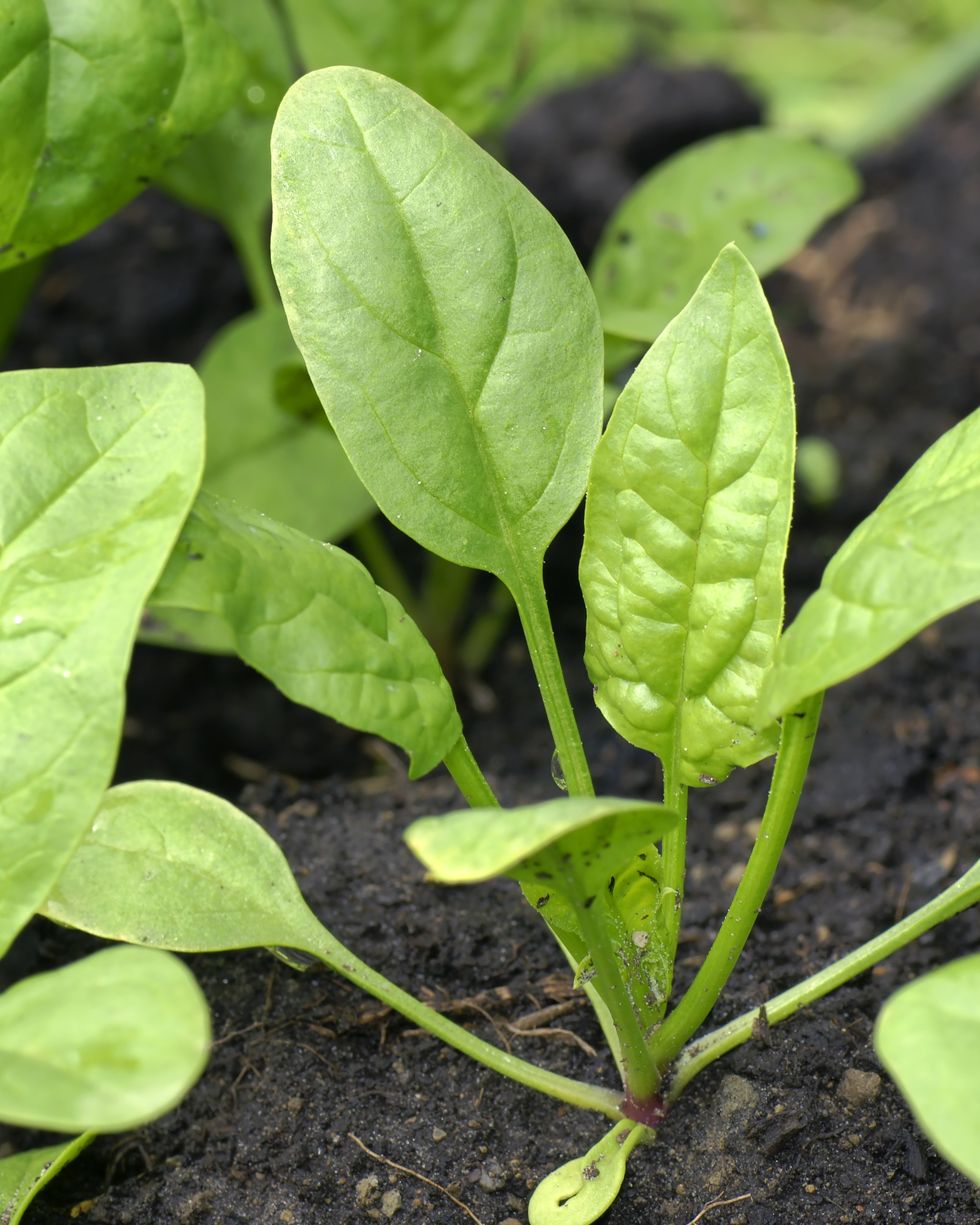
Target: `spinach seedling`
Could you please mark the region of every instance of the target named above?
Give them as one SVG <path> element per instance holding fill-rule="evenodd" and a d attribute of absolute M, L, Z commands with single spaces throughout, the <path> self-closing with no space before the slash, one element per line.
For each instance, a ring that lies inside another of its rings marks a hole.
<path fill-rule="evenodd" d="M 504 810 L 468 748 L 454 701 L 431 650 L 396 600 L 345 553 L 210 495 L 200 495 L 150 605 L 189 609 L 221 620 L 240 655 L 300 702 L 392 739 L 408 752 L 413 778 L 444 761 L 471 808 L 415 822 L 405 836 L 434 879 L 459 884 L 504 874 L 517 881 L 573 966 L 612 1050 L 622 1083 L 614 1089 L 554 1075 L 481 1040 L 387 981 L 336 940 L 308 910 L 275 844 L 229 804 L 177 784 L 137 783 L 112 791 L 45 904 L 52 918 L 112 938 L 185 951 L 262 945 L 297 963 L 312 955 L 461 1051 L 528 1086 L 610 1118 L 614 1128 L 596 1147 L 542 1181 L 529 1206 L 532 1225 L 594 1222 L 618 1194 L 629 1153 L 652 1137 L 691 1078 L 753 1034 L 757 1009 L 696 1038 L 724 987 L 770 886 L 808 769 L 824 689 L 869 667 L 938 617 L 980 595 L 975 518 L 980 505 L 980 410 L 939 440 L 839 550 L 816 593 L 784 633 L 782 573 L 790 517 L 795 433 L 790 373 L 755 271 L 735 246 L 723 248 L 682 311 L 660 334 L 621 394 L 603 434 L 603 334 L 592 287 L 553 220 L 494 160 L 412 92 L 370 72 L 343 67 L 309 75 L 289 90 L 275 128 L 273 263 L 292 331 L 336 435 L 365 486 L 398 527 L 450 561 L 493 572 L 510 588 L 524 629 L 569 796 Z M 691 986 L 670 1006 L 683 905 L 688 795 L 776 753 L 760 834 L 723 924 Z M 661 803 L 596 796 L 552 632 L 541 576 L 545 549 L 586 493 L 581 580 L 587 612 L 586 660 L 601 711 L 622 736 L 660 757 L 665 781 Z M 766 1019 L 775 1025 L 980 898 L 980 863 L 935 899 L 857 950 L 767 1002 Z"/>

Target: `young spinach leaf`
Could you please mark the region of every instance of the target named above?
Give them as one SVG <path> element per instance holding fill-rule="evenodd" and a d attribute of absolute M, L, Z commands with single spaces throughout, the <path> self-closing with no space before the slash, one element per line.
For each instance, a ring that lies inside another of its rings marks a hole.
<path fill-rule="evenodd" d="M 373 69 L 411 88 L 467 131 L 477 132 L 489 127 L 506 104 L 517 65 L 524 0 L 434 0 L 423 4 L 392 0 L 285 0 L 302 60 L 310 70 L 341 64 Z"/>
<path fill-rule="evenodd" d="M 818 591 L 811 596 L 782 638 L 760 701 L 760 716 L 765 722 L 789 709 L 810 694 L 821 691 L 872 666 L 941 616 L 980 598 L 980 559 L 977 548 L 977 525 L 980 520 L 980 408 L 936 441 L 879 505 L 849 537 L 828 564 Z"/>
<path fill-rule="evenodd" d="M 586 276 L 552 217 L 488 155 L 408 89 L 369 72 L 341 67 L 309 74 L 291 88 L 280 110 L 273 136 L 273 263 L 291 328 L 331 422 L 359 475 L 386 515 L 427 548 L 462 565 L 490 570 L 517 592 L 538 572 L 545 548 L 581 499 L 602 413 L 602 342 L 595 302 Z"/>
<path fill-rule="evenodd" d="M 4 83 L 5 156 L 0 176 L 0 268 L 21 262 L 83 234 L 142 190 L 145 184 L 190 136 L 207 128 L 231 104 L 243 69 L 238 50 L 202 0 L 172 0 L 165 4 L 149 4 L 142 0 L 81 0 L 68 4 L 46 0 L 0 0 L 0 78 Z"/>
<path fill-rule="evenodd" d="M 0 377 L 0 776 L 0 953 L 41 903 L 84 832 L 111 776 L 122 726 L 124 677 L 141 609 L 167 557 L 198 484 L 203 463 L 203 397 L 199 380 L 189 367 L 147 364 L 95 369 L 11 372 Z"/>
<path fill-rule="evenodd" d="M 622 393 L 595 456 L 587 498 L 581 580 L 588 614 L 586 660 L 601 711 L 624 738 L 657 754 L 678 780 L 689 786 L 724 780 L 735 765 L 749 765 L 775 750 L 776 728 L 755 731 L 751 718 L 779 634 L 783 610 L 782 575 L 790 517 L 794 443 L 793 395 L 787 363 L 755 272 L 736 247 L 723 250 L 692 299 L 651 348 Z"/>
<path fill-rule="evenodd" d="M 439 764 L 460 737 L 461 725 L 451 691 L 432 649 L 392 595 L 377 587 L 363 565 L 337 547 L 320 543 L 261 514 L 202 492 L 185 524 L 175 551 L 150 601 L 151 609 L 187 609 L 220 618 L 230 628 L 238 655 L 294 700 L 358 729 L 382 736 L 404 748 L 410 757 L 410 775 L 417 778 Z"/>
<path fill-rule="evenodd" d="M 203 1072 L 210 1045 L 210 1025 L 207 1004 L 190 971 L 172 955 L 148 949 L 109 948 L 68 966 L 22 980 L 0 996 L 0 1119 L 22 1126 L 64 1131 L 117 1131 L 139 1126 L 173 1107 Z"/>
<path fill-rule="evenodd" d="M 842 156 L 805 139 L 768 129 L 751 129 L 720 135 L 687 148 L 653 170 L 637 185 L 607 224 L 590 270 L 606 333 L 651 343 L 692 295 L 720 248 L 734 241 L 761 278 L 795 254 L 825 219 L 854 199 L 861 185 L 855 171 Z"/>
<path fill-rule="evenodd" d="M 19 1225 L 27 1208 L 41 1190 L 94 1139 L 94 1134 L 87 1133 L 56 1145 L 24 1151 L 0 1159 L 0 1225 Z"/>
<path fill-rule="evenodd" d="M 948 1160 L 970 1178 L 980 1184 L 980 1062 L 976 1056 L 980 1046 L 980 953 L 953 962 L 903 987 L 888 1000 L 877 1020 L 874 1038 L 877 1053 L 906 1098 L 926 1134 Z"/>

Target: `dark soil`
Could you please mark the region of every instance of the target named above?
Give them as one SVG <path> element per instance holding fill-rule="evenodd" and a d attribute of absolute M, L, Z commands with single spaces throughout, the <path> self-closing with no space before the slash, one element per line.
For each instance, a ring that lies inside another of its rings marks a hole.
<path fill-rule="evenodd" d="M 80 1219 L 100 1225 L 342 1224 L 372 1220 L 460 1222 L 470 1219 L 441 1190 L 453 1193 L 485 1225 L 524 1220 L 531 1187 L 559 1163 L 581 1154 L 604 1133 L 604 1123 L 505 1082 L 441 1046 L 327 972 L 296 973 L 260 951 L 192 959 L 214 1011 L 215 1051 L 206 1075 L 177 1112 L 133 1135 L 100 1138 L 39 1200 L 28 1218 L 37 1225 Z M 290 705 L 238 664 L 144 651 L 136 657 L 120 777 L 171 776 L 233 795 L 282 845 L 314 910 L 365 959 L 488 1038 L 560 1071 L 611 1084 L 615 1077 L 594 1025 L 543 926 L 507 882 L 454 891 L 428 886 L 398 836 L 409 819 L 459 804 L 446 776 L 408 785 L 397 763 L 374 745 Z M 831 438 L 845 466 L 845 494 L 827 513 L 800 508 L 789 568 L 792 606 L 815 585 L 827 555 L 927 444 L 980 402 L 980 89 L 974 87 L 866 166 L 867 196 L 768 284 L 798 383 L 801 430 Z M 793 1225 L 797 1222 L 973 1225 L 980 1217 L 978 1193 L 935 1154 L 874 1058 L 870 1033 L 880 1005 L 899 984 L 980 944 L 980 912 L 949 922 L 869 974 L 720 1061 L 696 1081 L 668 1117 L 653 1148 L 636 1153 L 609 1225 Z M 951 883 L 978 855 L 980 614 L 971 608 L 926 631 L 889 661 L 829 694 L 810 779 L 775 888 L 716 1014 L 719 1022 L 755 1006 L 859 944 Z M 55 260 L 11 358 L 14 365 L 192 356 L 208 330 L 241 307 L 244 294 L 217 231 L 166 202 L 145 200 Z M 693 796 L 690 870 L 678 983 L 688 982 L 717 928 L 765 800 L 766 766 Z M 515 641 L 501 651 L 487 679 L 498 712 L 468 718 L 469 739 L 506 802 L 551 795 L 550 748 L 524 651 Z M 561 642 L 601 792 L 657 795 L 656 765 L 614 739 L 593 707 L 580 660 L 581 618 L 574 596 L 574 541 L 563 540 L 550 564 Z M 154 270 L 181 282 L 142 295 L 128 280 L 157 218 L 177 235 L 172 255 Z M 89 941 L 38 924 L 23 963 L 40 969 L 88 949 Z M 90 279 L 97 263 L 131 309 L 125 321 Z M 561 1009 L 536 1035 L 520 1034 L 520 1018 L 553 1003 Z M 101 323 L 78 325 L 77 312 L 92 309 Z M 187 250 L 192 234 L 204 239 L 203 255 Z M 116 238 L 132 238 L 116 266 Z M 122 320 L 121 349 L 107 339 Z"/>

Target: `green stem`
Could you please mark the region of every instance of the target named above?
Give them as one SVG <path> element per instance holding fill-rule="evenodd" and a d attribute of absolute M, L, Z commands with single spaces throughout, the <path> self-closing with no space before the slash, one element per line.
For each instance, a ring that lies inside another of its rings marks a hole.
<path fill-rule="evenodd" d="M 458 646 L 457 657 L 465 671 L 474 676 L 481 673 L 499 642 L 514 611 L 514 600 L 508 588 L 495 580 L 490 594 L 488 607 L 473 620 Z"/>
<path fill-rule="evenodd" d="M 779 749 L 764 815 L 747 865 L 720 930 L 692 984 L 656 1034 L 650 1046 L 650 1053 L 659 1068 L 667 1068 L 681 1048 L 702 1025 L 717 1001 L 743 949 L 770 887 L 794 818 L 809 764 L 820 715 L 823 693 L 811 697 L 784 719 Z"/>
<path fill-rule="evenodd" d="M 228 222 L 228 231 L 242 267 L 254 305 L 258 309 L 271 309 L 280 307 L 280 299 L 270 262 L 267 234 L 264 225 L 234 224 Z"/>
<path fill-rule="evenodd" d="M 621 1118 L 619 1095 L 612 1090 L 577 1081 L 546 1070 L 508 1053 L 474 1035 L 464 1028 L 407 993 L 364 963 L 317 923 L 305 946 L 306 950 L 342 976 L 458 1051 L 497 1072 L 528 1087 L 582 1109 L 594 1110 L 613 1120 Z"/>
<path fill-rule="evenodd" d="M 519 588 L 513 592 L 536 676 L 568 792 L 572 796 L 594 796 L 594 789 L 580 734 L 570 701 L 556 645 L 544 588 L 542 571 L 540 567 L 531 575 L 521 572 Z"/>
<path fill-rule="evenodd" d="M 675 750 L 675 758 L 671 763 L 664 762 L 664 805 L 678 815 L 678 821 L 664 837 L 662 844 L 662 886 L 674 892 L 674 904 L 673 919 L 670 930 L 668 948 L 672 957 L 676 951 L 684 894 L 686 863 L 686 840 L 688 797 L 688 787 L 680 781 L 679 745 Z"/>
<path fill-rule="evenodd" d="M 391 550 L 375 517 L 367 520 L 353 530 L 352 539 L 361 557 L 377 583 L 397 599 L 413 619 L 417 621 L 415 595 L 404 573 Z"/>
<path fill-rule="evenodd" d="M 500 807 L 499 801 L 476 761 L 462 733 L 459 738 L 444 759 L 444 763 L 467 802 L 472 808 L 493 807 Z"/>
<path fill-rule="evenodd" d="M 980 901 L 980 860 L 967 873 L 937 897 L 858 949 L 766 1003 L 763 1009 L 755 1009 L 742 1015 L 710 1034 L 687 1046 L 677 1060 L 667 1100 L 673 1102 L 692 1079 L 719 1057 L 747 1041 L 760 1021 L 773 1025 L 789 1017 L 885 959 L 933 927 Z"/>

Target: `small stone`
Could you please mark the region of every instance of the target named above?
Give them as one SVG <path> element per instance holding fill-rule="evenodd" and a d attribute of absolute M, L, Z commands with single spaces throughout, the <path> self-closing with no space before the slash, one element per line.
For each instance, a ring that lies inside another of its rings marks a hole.
<path fill-rule="evenodd" d="M 740 833 L 740 826 L 735 820 L 724 820 L 715 824 L 713 828 L 713 836 L 719 841 L 725 844 L 729 844 L 737 839 Z"/>
<path fill-rule="evenodd" d="M 740 882 L 745 871 L 745 864 L 740 863 L 736 863 L 729 868 L 722 880 L 722 886 L 727 890 L 732 890 L 736 888 Z"/>
<path fill-rule="evenodd" d="M 508 1217 L 501 1221 L 498 1225 L 524 1225 L 518 1218 L 514 1217 Z"/>
<path fill-rule="evenodd" d="M 356 1185 L 355 1191 L 357 1207 L 366 1208 L 370 1206 L 379 1198 L 379 1181 L 376 1175 L 370 1175 L 359 1180 Z"/>
<path fill-rule="evenodd" d="M 484 1165 L 478 1181 L 481 1188 L 490 1192 L 495 1192 L 503 1189 L 507 1182 L 508 1174 L 498 1161 L 492 1159 Z"/>
<path fill-rule="evenodd" d="M 304 1098 L 297 1096 L 292 1096 L 287 1101 L 287 1108 L 290 1112 L 295 1113 L 299 1112 L 302 1108 L 304 1104 Z"/>
<path fill-rule="evenodd" d="M 432 1128 L 432 1137 L 433 1141 L 438 1143 L 445 1139 L 448 1133 L 438 1125 Z"/>
<path fill-rule="evenodd" d="M 288 1209 L 284 1209 L 279 1216 L 279 1220 L 287 1225 L 294 1225 L 296 1218 L 294 1213 Z"/>
<path fill-rule="evenodd" d="M 390 1219 L 400 1210 L 402 1203 L 402 1199 L 401 1192 L 397 1189 L 390 1189 L 385 1191 L 381 1198 L 381 1210 L 384 1216 Z"/>
<path fill-rule="evenodd" d="M 817 1190 L 816 1184 L 809 1183 L 804 1185 L 804 1190 L 806 1194 L 815 1194 Z"/>
<path fill-rule="evenodd" d="M 876 1099 L 880 1095 L 882 1081 L 880 1075 L 874 1072 L 867 1072 L 851 1067 L 846 1069 L 837 1087 L 837 1095 L 854 1107 L 865 1105 Z"/>

